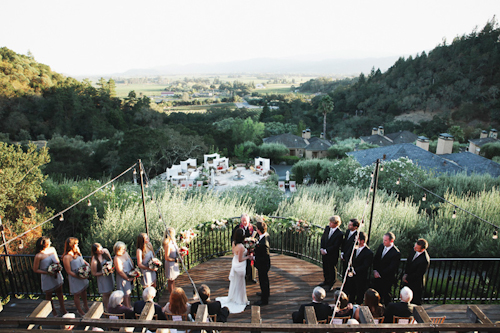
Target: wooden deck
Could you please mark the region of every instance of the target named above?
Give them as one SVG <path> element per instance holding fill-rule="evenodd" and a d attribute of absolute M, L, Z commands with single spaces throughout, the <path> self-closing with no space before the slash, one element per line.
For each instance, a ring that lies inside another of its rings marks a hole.
<path fill-rule="evenodd" d="M 299 259 L 287 256 L 273 254 L 271 258 L 271 270 L 269 275 L 271 288 L 270 304 L 261 308 L 261 315 L 263 323 L 282 323 L 291 324 L 291 313 L 297 310 L 301 304 L 310 302 L 312 290 L 322 279 L 322 268 Z M 227 256 L 214 259 L 193 268 L 189 272 L 194 282 L 198 286 L 204 283 L 210 287 L 212 294 L 211 299 L 227 295 L 229 284 L 228 278 L 232 257 Z M 469 323 L 466 313 L 467 304 L 426 304 L 424 307 L 430 317 L 447 316 L 445 323 Z M 25 317 L 31 313 L 40 302 L 40 300 L 20 299 L 12 299 L 3 309 L 0 313 L 0 318 L 9 317 Z M 493 322 L 500 321 L 500 304 L 479 304 L 478 306 Z M 249 305 L 243 313 L 230 315 L 229 322 L 240 323 L 251 323 L 251 309 Z M 193 289 L 185 273 L 177 278 L 177 286 L 184 288 L 189 298 L 189 302 L 193 302 Z M 260 298 L 255 295 L 260 290 L 259 284 L 249 284 L 247 288 L 247 295 L 252 304 Z M 69 312 L 77 312 L 72 301 L 66 301 L 66 306 Z M 168 296 L 165 292 L 158 303 L 163 306 L 168 302 Z M 333 292 L 328 292 L 327 301 L 332 302 Z M 55 304 L 58 309 L 57 300 Z"/>

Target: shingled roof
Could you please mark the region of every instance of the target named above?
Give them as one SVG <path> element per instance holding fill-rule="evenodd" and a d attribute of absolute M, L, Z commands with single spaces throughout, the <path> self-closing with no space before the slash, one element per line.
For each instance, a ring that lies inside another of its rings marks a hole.
<path fill-rule="evenodd" d="M 476 145 L 476 146 L 481 147 L 486 144 L 489 143 L 496 142 L 500 141 L 498 139 L 490 137 L 486 137 L 488 138 L 472 139 L 470 139 L 469 142 L 471 142 Z"/>
<path fill-rule="evenodd" d="M 470 153 L 458 153 L 441 155 L 437 155 L 423 149 L 412 144 L 406 143 L 346 153 L 351 156 L 359 162 L 363 167 L 375 163 L 377 159 L 384 160 L 396 160 L 402 157 L 406 157 L 410 159 L 417 165 L 428 171 L 434 171 L 438 173 L 454 173 L 466 171 L 469 176 L 473 172 L 481 174 L 488 173 L 495 177 L 500 176 L 500 164 L 494 162 L 483 157 Z"/>
<path fill-rule="evenodd" d="M 309 145 L 306 146 L 306 150 L 317 151 L 323 151 L 328 149 L 332 144 L 332 143 L 327 140 L 316 137 L 311 137 L 311 138 L 307 140 L 309 141 Z"/>
<path fill-rule="evenodd" d="M 294 135 L 290 133 L 284 133 L 286 134 L 281 134 L 262 139 L 264 143 L 277 143 L 284 144 L 287 148 L 291 149 L 304 148 L 310 143 L 307 140 L 299 136 Z"/>
<path fill-rule="evenodd" d="M 405 143 L 414 143 L 417 139 L 418 136 L 411 132 L 405 130 L 403 131 L 387 134 L 383 136 L 379 134 L 376 134 L 368 136 L 363 136 L 359 138 L 366 143 L 374 144 L 378 145 L 382 147 L 396 144 Z"/>

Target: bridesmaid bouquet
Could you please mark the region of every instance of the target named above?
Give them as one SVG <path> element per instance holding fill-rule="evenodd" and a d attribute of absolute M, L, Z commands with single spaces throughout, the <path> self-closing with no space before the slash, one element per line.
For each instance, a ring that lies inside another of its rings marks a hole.
<path fill-rule="evenodd" d="M 112 262 L 110 261 L 106 261 L 102 266 L 102 272 L 104 276 L 108 276 L 114 272 L 114 268 Z"/>
<path fill-rule="evenodd" d="M 91 271 L 90 266 L 84 264 L 77 269 L 77 273 L 79 277 L 85 279 L 89 278 Z"/>
<path fill-rule="evenodd" d="M 137 267 L 134 268 L 134 269 L 126 273 L 129 277 L 134 278 L 142 277 L 141 276 L 142 274 L 139 268 Z"/>
<path fill-rule="evenodd" d="M 252 253 L 254 251 L 257 241 L 255 238 L 251 237 L 248 237 L 244 239 L 243 244 L 246 249 L 247 249 L 248 253 Z"/>
<path fill-rule="evenodd" d="M 179 254 L 182 256 L 187 256 L 189 253 L 189 249 L 186 247 L 184 246 L 179 249 Z"/>
<path fill-rule="evenodd" d="M 62 271 L 62 267 L 60 263 L 54 263 L 50 265 L 49 265 L 47 269 L 48 274 L 56 278 L 58 273 Z"/>
<path fill-rule="evenodd" d="M 162 263 L 159 259 L 155 258 L 151 258 L 148 263 L 148 267 L 153 270 L 156 269 L 158 269 L 162 264 Z"/>

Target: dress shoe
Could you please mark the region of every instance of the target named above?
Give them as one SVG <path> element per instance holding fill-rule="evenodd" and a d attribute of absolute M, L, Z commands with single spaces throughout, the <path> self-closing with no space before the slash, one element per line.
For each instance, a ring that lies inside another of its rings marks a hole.
<path fill-rule="evenodd" d="M 256 296 L 260 296 L 259 297 L 263 294 L 261 292 L 257 292 L 256 295 Z"/>
<path fill-rule="evenodd" d="M 256 284 L 257 282 L 257 280 L 248 280 L 247 282 L 251 284 Z"/>
<path fill-rule="evenodd" d="M 325 282 L 321 282 L 323 283 L 318 284 L 318 286 L 322 287 L 328 284 Z"/>
<path fill-rule="evenodd" d="M 259 306 L 263 306 L 268 305 L 268 301 L 263 301 L 259 300 L 261 301 L 256 301 L 254 304 L 254 305 Z"/>

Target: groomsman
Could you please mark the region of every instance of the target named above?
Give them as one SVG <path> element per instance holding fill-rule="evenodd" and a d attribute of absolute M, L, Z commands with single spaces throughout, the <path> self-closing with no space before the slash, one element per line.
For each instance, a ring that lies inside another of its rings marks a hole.
<path fill-rule="evenodd" d="M 426 250 L 428 247 L 428 242 L 424 239 L 418 239 L 414 246 L 413 250 L 407 259 L 405 273 L 402 280 L 405 286 L 408 286 L 413 292 L 413 304 L 421 305 L 422 301 L 422 297 L 425 281 L 425 276 L 430 264 L 430 258 Z"/>
<path fill-rule="evenodd" d="M 269 235 L 267 232 L 267 226 L 265 222 L 259 222 L 255 223 L 259 237 L 255 249 L 255 266 L 258 271 L 259 282 L 261 290 L 260 297 L 261 295 L 261 300 L 254 303 L 256 305 L 265 306 L 263 305 L 268 305 L 268 301 L 270 294 L 270 286 L 268 274 L 271 265 L 270 258 L 270 248 Z"/>
<path fill-rule="evenodd" d="M 373 251 L 365 244 L 366 240 L 366 234 L 363 232 L 359 232 L 359 246 L 355 247 L 354 249 L 351 274 L 348 274 L 346 282 L 347 293 L 349 296 L 349 302 L 355 304 L 362 304 L 363 302 L 364 294 L 368 288 L 368 273 L 373 260 Z"/>
<path fill-rule="evenodd" d="M 343 244 L 341 250 L 341 255 L 343 266 L 343 276 L 346 272 L 347 266 L 353 249 L 356 237 L 358 233 L 358 229 L 360 224 L 357 219 L 351 219 L 348 224 L 347 231 L 344 236 Z"/>
<path fill-rule="evenodd" d="M 235 232 L 238 228 L 240 228 L 244 230 L 244 237 L 246 238 L 251 237 L 254 233 L 254 228 L 252 224 L 250 222 L 250 218 L 248 214 L 244 213 L 241 216 L 241 223 L 239 224 L 233 229 L 231 237 L 231 241 L 233 241 Z M 247 259 L 246 266 L 246 281 L 252 283 L 256 283 L 254 269 L 252 268 L 251 261 L 250 259 Z"/>
<path fill-rule="evenodd" d="M 340 216 L 336 215 L 329 218 L 329 225 L 325 227 L 321 240 L 321 245 L 320 252 L 322 256 L 324 280 L 319 286 L 324 287 L 326 291 L 329 291 L 333 286 L 336 281 L 337 273 L 337 266 L 339 254 L 339 250 L 342 244 L 343 238 L 343 234 L 339 227 L 341 224 L 341 220 Z"/>
<path fill-rule="evenodd" d="M 399 249 L 394 244 L 395 236 L 392 232 L 388 232 L 383 237 L 383 243 L 378 248 L 373 261 L 374 282 L 372 287 L 380 293 L 382 303 L 387 306 L 392 300 L 391 288 L 396 281 L 396 275 L 399 265 L 401 257 Z"/>

